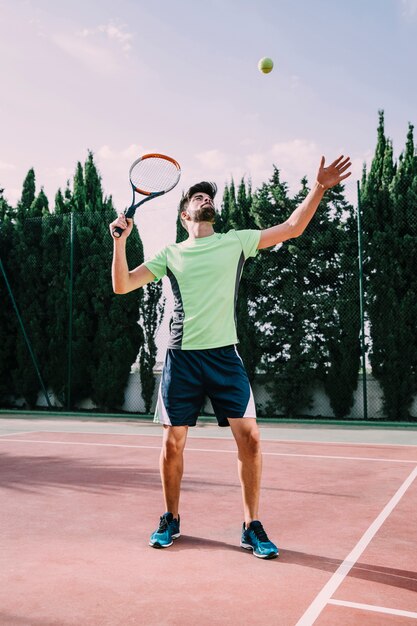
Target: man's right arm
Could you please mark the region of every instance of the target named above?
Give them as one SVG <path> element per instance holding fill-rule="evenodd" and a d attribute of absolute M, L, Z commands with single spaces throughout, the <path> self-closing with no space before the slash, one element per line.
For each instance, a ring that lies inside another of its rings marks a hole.
<path fill-rule="evenodd" d="M 155 279 L 155 275 L 143 264 L 130 271 L 129 270 L 126 257 L 126 242 L 133 226 L 133 220 L 129 219 L 127 221 L 123 214 L 110 224 L 110 231 L 112 235 L 114 244 L 112 268 L 112 281 L 113 289 L 116 294 L 125 294 L 131 291 L 142 287 Z M 119 238 L 114 237 L 112 233 L 115 226 L 121 227 L 124 231 Z"/>

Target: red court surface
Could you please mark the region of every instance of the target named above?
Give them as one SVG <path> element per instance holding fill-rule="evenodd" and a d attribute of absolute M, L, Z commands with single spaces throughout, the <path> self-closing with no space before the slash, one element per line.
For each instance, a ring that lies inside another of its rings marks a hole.
<path fill-rule="evenodd" d="M 147 544 L 163 510 L 158 464 L 161 434 L 157 429 L 125 433 L 37 431 L 35 420 L 30 433 L 11 429 L 0 437 L 1 488 L 0 528 L 1 532 L 0 626 L 263 625 L 417 625 L 417 446 L 293 441 L 270 439 L 263 441 L 264 467 L 260 517 L 271 539 L 280 545 L 280 558 L 266 562 L 239 548 L 242 521 L 240 488 L 237 475 L 235 446 L 230 434 L 211 439 L 195 431 L 187 443 L 181 506 L 181 537 L 167 550 L 154 550 Z"/>

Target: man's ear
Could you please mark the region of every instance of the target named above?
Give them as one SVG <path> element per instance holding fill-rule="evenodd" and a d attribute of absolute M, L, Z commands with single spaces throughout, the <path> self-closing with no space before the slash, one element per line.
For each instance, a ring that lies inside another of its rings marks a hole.
<path fill-rule="evenodd" d="M 183 210 L 181 213 L 181 215 L 182 219 L 187 220 L 191 219 L 190 218 L 189 214 L 187 210 Z"/>

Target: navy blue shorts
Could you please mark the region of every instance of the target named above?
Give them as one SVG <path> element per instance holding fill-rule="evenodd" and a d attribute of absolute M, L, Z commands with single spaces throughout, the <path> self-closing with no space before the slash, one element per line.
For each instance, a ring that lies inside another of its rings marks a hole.
<path fill-rule="evenodd" d="M 244 365 L 234 345 L 218 348 L 202 350 L 190 350 L 168 349 L 165 360 L 154 421 L 171 426 L 195 426 L 207 396 L 211 401 L 219 426 L 229 426 L 228 418 L 257 417 L 252 391 Z"/>

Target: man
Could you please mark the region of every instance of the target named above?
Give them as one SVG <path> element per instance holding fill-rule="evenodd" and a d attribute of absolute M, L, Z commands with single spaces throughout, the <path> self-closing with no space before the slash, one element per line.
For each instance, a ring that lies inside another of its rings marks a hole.
<path fill-rule="evenodd" d="M 138 267 L 129 271 L 124 250 L 134 222 L 121 214 L 110 226 L 110 232 L 117 225 L 124 231 L 120 238 L 114 238 L 112 276 L 114 293 L 124 294 L 168 275 L 174 294 L 174 307 L 170 340 L 166 356 L 154 420 L 163 424 L 164 431 L 160 463 L 160 469 L 166 513 L 161 517 L 158 529 L 151 535 L 150 546 L 157 548 L 169 547 L 180 535 L 179 499 L 183 467 L 183 453 L 189 427 L 195 425 L 206 396 L 210 398 L 219 426 L 230 426 L 238 448 L 238 469 L 242 490 L 244 518 L 240 545 L 260 558 L 268 559 L 278 557 L 278 548 L 269 539 L 258 517 L 262 460 L 254 400 L 245 369 L 236 349 L 237 339 L 235 312 L 238 285 L 245 261 L 260 250 L 301 235 L 316 211 L 326 189 L 333 187 L 349 176 L 350 158 L 341 156 L 327 167 L 322 156 L 314 187 L 285 222 L 264 230 L 232 230 L 225 234 L 215 233 L 213 226 L 215 219 L 214 199 L 217 189 L 213 183 L 203 182 L 191 187 L 181 200 L 179 210 L 181 221 L 189 234 L 186 241 L 168 246 Z"/>

